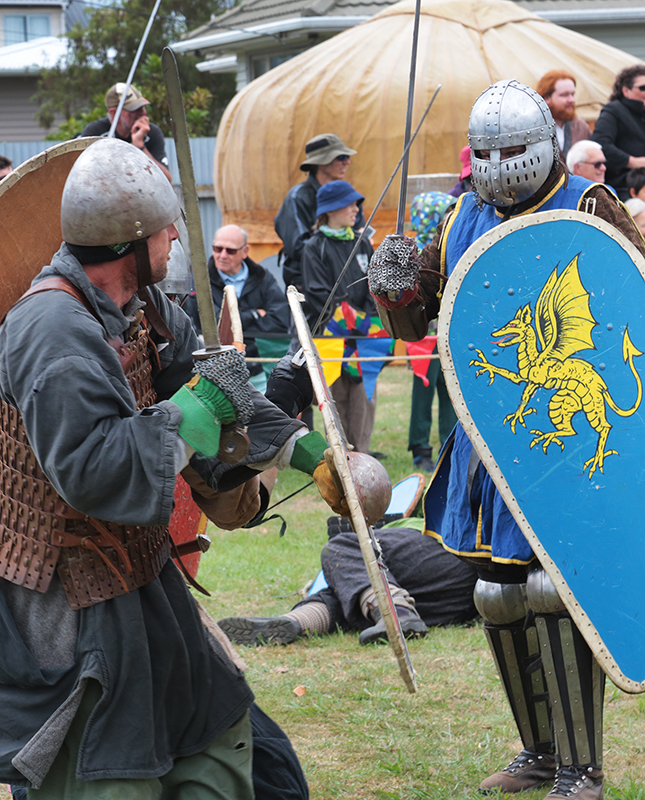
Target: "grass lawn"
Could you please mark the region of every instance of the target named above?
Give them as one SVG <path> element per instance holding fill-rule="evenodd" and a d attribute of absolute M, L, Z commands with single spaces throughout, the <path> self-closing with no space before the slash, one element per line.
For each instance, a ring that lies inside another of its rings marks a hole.
<path fill-rule="evenodd" d="M 359 647 L 357 634 L 349 633 L 304 640 L 282 647 L 239 648 L 248 665 L 247 675 L 260 704 L 287 731 L 302 762 L 314 800 L 338 798 L 373 798 L 399 800 L 442 800 L 446 798 L 475 798 L 480 779 L 504 765 L 521 747 L 480 625 L 432 630 L 427 638 L 409 643 L 412 660 L 420 678 L 417 695 L 407 693 L 389 646 Z M 320 569 L 319 552 L 326 539 L 327 508 L 313 486 L 277 508 L 289 525 L 285 537 L 278 538 L 279 521 L 273 521 L 251 531 L 222 532 L 210 527 L 214 545 L 202 561 L 199 578 L 214 595 L 204 603 L 216 619 L 232 615 L 274 615 L 283 613 L 299 599 L 298 591 Z M 610 684 L 606 694 L 605 759 L 610 799 L 645 800 L 645 696 L 625 695 Z M 389 454 L 385 463 L 394 482 L 413 471 L 410 455 L 406 450 L 412 373 L 402 366 L 385 368 L 379 380 L 377 418 L 371 448 Z M 274 491 L 274 502 L 306 483 L 300 474 L 288 470 L 280 475 Z M 528 800 L 544 798 L 549 788 L 522 795 Z M 307 693 L 297 697 L 292 690 L 303 686 Z"/>
<path fill-rule="evenodd" d="M 480 625 L 433 630 L 427 638 L 410 643 L 411 658 L 420 678 L 418 694 L 408 694 L 388 645 L 358 646 L 358 634 L 350 633 L 302 640 L 285 647 L 239 648 L 248 666 L 247 676 L 261 706 L 287 731 L 303 764 L 313 800 L 373 798 L 380 800 L 442 800 L 449 798 L 476 798 L 480 779 L 506 764 L 521 746 Z M 279 520 L 248 531 L 224 532 L 209 526 L 214 545 L 202 559 L 199 579 L 213 594 L 203 601 L 215 619 L 232 615 L 275 615 L 286 612 L 299 598 L 298 590 L 320 570 L 319 552 L 326 539 L 327 508 L 313 486 L 277 508 L 289 525 L 285 537 L 278 538 Z M 606 693 L 605 758 L 609 800 L 645 800 L 645 695 L 625 695 L 610 684 Z M 395 365 L 384 370 L 379 381 L 377 419 L 371 447 L 389 454 L 385 463 L 394 482 L 413 471 L 410 455 L 406 452 L 412 372 Z M 289 469 L 280 475 L 273 496 L 275 502 L 307 482 L 302 475 Z M 549 788 L 523 794 L 524 800 L 543 800 Z M 296 686 L 306 689 L 301 697 L 293 693 Z"/>

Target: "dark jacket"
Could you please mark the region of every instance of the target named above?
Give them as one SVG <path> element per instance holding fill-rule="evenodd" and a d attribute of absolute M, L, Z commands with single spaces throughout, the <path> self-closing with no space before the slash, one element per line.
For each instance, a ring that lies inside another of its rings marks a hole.
<path fill-rule="evenodd" d="M 238 303 L 248 357 L 259 356 L 255 338 L 264 338 L 287 337 L 291 318 L 287 300 L 274 278 L 263 267 L 247 257 L 243 262 L 248 266 L 249 274 L 239 298 Z M 225 285 L 211 255 L 208 264 L 208 268 L 212 295 L 216 313 L 218 319 L 221 311 Z M 190 296 L 183 307 L 192 319 L 198 331 L 201 331 L 198 311 L 195 298 Z M 260 364 L 249 364 L 251 375 L 258 374 L 262 369 Z M 262 309 L 267 312 L 265 316 L 258 315 L 257 309 Z"/>
<path fill-rule="evenodd" d="M 605 105 L 601 111 L 591 138 L 602 146 L 607 161 L 606 183 L 614 188 L 622 200 L 628 199 L 629 191 L 626 185 L 626 175 L 629 170 L 628 161 L 630 156 L 640 157 L 645 155 L 645 105 L 641 102 L 622 97 Z"/>
<path fill-rule="evenodd" d="M 274 220 L 274 225 L 276 232 L 283 242 L 284 246 L 282 252 L 284 254 L 283 273 L 286 285 L 302 286 L 301 262 L 305 243 L 313 235 L 313 227 L 316 220 L 317 198 L 317 192 L 321 185 L 311 172 L 305 181 L 291 188 Z M 354 227 L 355 231 L 361 229 L 365 223 L 362 207 L 360 207 Z"/>
<path fill-rule="evenodd" d="M 331 239 L 318 230 L 305 244 L 302 261 L 303 288 L 307 303 L 307 314 L 310 325 L 314 326 L 321 311 L 356 242 Z M 374 302 L 368 288 L 366 273 L 368 264 L 373 252 L 371 244 L 364 239 L 341 281 L 326 315 L 327 320 L 331 317 L 337 306 L 343 301 L 347 301 L 355 309 L 376 315 Z"/>
<path fill-rule="evenodd" d="M 160 127 L 153 123 L 150 123 L 150 129 L 145 139 L 145 145 L 148 150 L 155 160 L 167 167 L 169 163 L 165 150 L 165 139 Z M 111 121 L 107 117 L 88 124 L 78 137 L 85 137 L 96 136 L 105 137 L 108 133 L 111 126 Z M 115 130 L 115 137 L 131 144 L 131 135 L 124 139 Z"/>

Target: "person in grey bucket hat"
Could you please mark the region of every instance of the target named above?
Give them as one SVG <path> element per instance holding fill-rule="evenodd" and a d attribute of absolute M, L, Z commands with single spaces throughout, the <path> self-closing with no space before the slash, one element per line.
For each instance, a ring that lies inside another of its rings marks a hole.
<path fill-rule="evenodd" d="M 339 136 L 330 133 L 328 134 L 321 134 L 308 141 L 305 147 L 306 158 L 299 167 L 304 172 L 310 171 L 308 167 L 321 165 L 326 166 L 331 164 L 340 156 L 345 156 L 349 157 L 356 155 L 357 151 L 350 148 L 345 145 Z M 345 163 L 349 158 L 340 160 L 340 163 Z"/>
<path fill-rule="evenodd" d="M 331 181 L 344 181 L 346 170 L 357 151 L 345 145 L 338 135 L 331 133 L 322 133 L 312 138 L 305 144 L 305 159 L 300 165 L 300 170 L 309 173 L 306 180 L 290 189 L 274 221 L 276 232 L 283 242 L 280 258 L 283 268 L 283 276 L 286 284 L 302 287 L 301 259 L 305 243 L 312 235 L 317 215 L 317 193 L 320 188 Z M 355 231 L 360 231 L 364 225 L 364 214 L 360 209 L 354 227 Z"/>

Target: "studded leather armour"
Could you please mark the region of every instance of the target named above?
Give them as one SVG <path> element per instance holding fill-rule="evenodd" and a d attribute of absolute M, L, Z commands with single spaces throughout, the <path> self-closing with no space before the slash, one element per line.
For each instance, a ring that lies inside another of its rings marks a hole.
<path fill-rule="evenodd" d="M 170 539 L 167 526 L 135 526 L 116 524 L 87 516 L 69 506 L 59 495 L 43 473 L 29 444 L 19 410 L 0 400 L 0 466 L 3 474 L 0 489 L 0 577 L 29 589 L 46 593 L 56 568 L 72 608 L 80 609 L 126 593 L 154 581 L 170 556 Z M 140 327 L 134 339 L 124 344 L 109 342 L 115 349 L 140 409 L 154 404 L 156 397 L 152 382 L 151 343 L 146 329 Z M 67 292 L 83 302 L 77 291 L 70 291 L 69 286 L 49 285 Z"/>

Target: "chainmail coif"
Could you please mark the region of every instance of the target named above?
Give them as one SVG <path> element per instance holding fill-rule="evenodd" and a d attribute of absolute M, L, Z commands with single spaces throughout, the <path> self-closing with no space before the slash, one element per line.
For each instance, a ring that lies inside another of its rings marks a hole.
<path fill-rule="evenodd" d="M 236 413 L 237 421 L 243 425 L 247 425 L 254 413 L 254 408 L 249 387 L 250 375 L 242 354 L 235 347 L 226 348 L 204 360 L 196 360 L 193 371 L 201 375 L 219 387 L 232 404 Z"/>
<path fill-rule="evenodd" d="M 368 269 L 368 280 L 370 292 L 375 295 L 382 295 L 392 292 L 411 290 L 415 288 L 417 282 L 419 270 L 421 266 L 417 245 L 415 239 L 402 235 L 392 234 L 386 236 L 372 256 Z"/>

